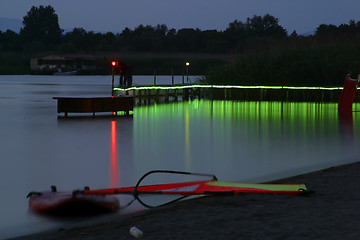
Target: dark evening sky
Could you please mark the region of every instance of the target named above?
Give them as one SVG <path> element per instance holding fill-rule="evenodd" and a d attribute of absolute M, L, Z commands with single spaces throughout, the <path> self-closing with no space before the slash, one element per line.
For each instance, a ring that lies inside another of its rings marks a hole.
<path fill-rule="evenodd" d="M 360 20 L 359 12 L 360 6 L 360 0 L 181 0 L 84 0 L 0 0 L 0 18 L 22 19 L 32 6 L 47 5 L 53 6 L 59 18 L 60 28 L 71 30 L 75 27 L 82 27 L 89 31 L 103 31 L 120 32 L 126 27 L 133 29 L 141 24 L 146 25 L 166 24 L 170 28 L 180 29 L 185 28 L 199 28 L 203 30 L 215 29 L 220 30 L 225 30 L 230 22 L 237 20 L 243 22 L 255 15 L 263 16 L 267 13 L 279 19 L 279 24 L 285 28 L 289 34 L 296 29 L 297 34 L 312 33 L 321 23 L 339 25 L 343 23 L 347 23 L 352 19 L 356 21 Z"/>

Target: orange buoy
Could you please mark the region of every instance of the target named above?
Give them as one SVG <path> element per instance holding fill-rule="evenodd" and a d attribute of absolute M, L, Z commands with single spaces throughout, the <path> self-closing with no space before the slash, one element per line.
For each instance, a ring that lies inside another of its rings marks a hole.
<path fill-rule="evenodd" d="M 358 79 L 352 79 L 350 74 L 347 74 L 345 78 L 345 80 L 343 90 L 339 101 L 338 108 L 339 111 L 350 111 L 352 110 L 352 106 L 354 99 L 357 87 L 358 81 Z"/>

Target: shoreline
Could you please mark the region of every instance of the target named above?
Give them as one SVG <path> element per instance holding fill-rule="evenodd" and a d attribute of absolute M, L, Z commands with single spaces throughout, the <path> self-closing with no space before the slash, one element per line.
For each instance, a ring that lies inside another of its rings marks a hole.
<path fill-rule="evenodd" d="M 151 209 L 122 216 L 111 216 L 107 219 L 87 223 L 83 226 L 70 227 L 66 229 L 61 229 L 12 238 L 14 240 L 47 240 L 74 239 L 78 240 L 113 239 L 135 239 L 129 234 L 129 230 L 133 225 L 142 230 L 144 239 L 272 239 L 360 239 L 359 219 L 360 195 L 359 189 L 360 177 L 360 162 L 356 162 L 275 181 L 277 183 L 306 183 L 309 190 L 316 191 L 309 196 L 287 196 L 267 194 L 241 194 L 234 196 L 214 196 L 194 199 L 180 202 L 168 206 Z"/>

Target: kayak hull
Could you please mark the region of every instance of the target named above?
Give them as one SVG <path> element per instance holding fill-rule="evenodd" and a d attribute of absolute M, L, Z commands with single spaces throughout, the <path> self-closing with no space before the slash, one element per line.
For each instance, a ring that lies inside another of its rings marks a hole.
<path fill-rule="evenodd" d="M 42 214 L 50 215 L 67 216 L 76 216 L 93 215 L 113 212 L 119 210 L 119 200 L 115 196 L 107 195 L 92 195 L 76 194 L 69 191 L 59 192 L 47 191 L 43 191 L 29 196 L 29 207 L 30 211 L 35 213 Z"/>

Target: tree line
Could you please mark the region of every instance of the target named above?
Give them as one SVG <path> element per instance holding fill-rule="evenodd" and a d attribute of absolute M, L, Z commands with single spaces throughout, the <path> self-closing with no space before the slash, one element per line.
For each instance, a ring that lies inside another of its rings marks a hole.
<path fill-rule="evenodd" d="M 69 32 L 65 32 L 60 28 L 58 18 L 54 8 L 50 6 L 42 6 L 36 7 L 34 5 L 23 19 L 23 27 L 19 34 L 9 30 L 0 33 L 0 51 L 5 52 L 51 52 L 74 53 L 79 52 L 86 53 L 111 51 L 134 52 L 188 52 L 211 53 L 240 53 L 255 50 L 260 46 L 273 45 L 281 45 L 286 41 L 293 40 L 301 37 L 303 41 L 310 37 L 325 38 L 330 36 L 334 37 L 340 34 L 347 34 L 360 35 L 360 21 L 356 23 L 353 19 L 347 24 L 343 24 L 338 26 L 322 24 L 316 29 L 315 34 L 307 37 L 297 35 L 295 31 L 288 35 L 287 31 L 280 25 L 278 19 L 268 14 L 261 16 L 254 16 L 248 19 L 244 22 L 236 20 L 230 23 L 224 31 L 212 30 L 201 30 L 197 28 L 170 29 L 164 24 L 159 24 L 156 26 L 145 25 L 140 25 L 134 29 L 125 28 L 122 32 L 116 34 L 111 32 L 103 33 L 98 33 L 80 28 L 75 28 Z"/>
<path fill-rule="evenodd" d="M 347 24 L 341 24 L 340 26 L 321 24 L 313 35 L 305 36 L 299 36 L 294 33 L 289 36 L 286 40 L 276 41 L 255 41 L 245 49 L 246 54 L 239 54 L 237 58 L 230 63 L 215 67 L 209 70 L 206 74 L 205 81 L 210 84 L 250 85 L 291 86 L 343 86 L 346 74 L 351 74 L 354 79 L 360 74 L 360 22 L 356 22 L 352 20 Z"/>
<path fill-rule="evenodd" d="M 268 14 L 261 16 L 254 16 L 243 22 L 238 20 L 231 22 L 225 30 L 201 30 L 197 28 L 169 29 L 164 23 L 155 26 L 141 25 L 133 29 L 126 28 L 119 33 L 100 33 L 86 30 L 82 28 L 75 28 L 71 31 L 65 32 L 60 28 L 54 7 L 48 6 L 33 6 L 23 19 L 23 27 L 19 33 L 8 30 L 0 33 L 0 73 L 8 73 L 11 67 L 15 74 L 20 67 L 14 67 L 20 62 L 26 70 L 30 57 L 52 53 L 86 53 L 90 54 L 99 53 L 133 52 L 166 53 L 212 53 L 231 54 L 236 56 L 231 62 L 217 61 L 211 61 L 205 64 L 202 60 L 198 62 L 199 70 L 197 74 L 205 75 L 205 79 L 208 83 L 237 84 L 252 85 L 256 84 L 269 85 L 306 85 L 310 86 L 325 85 L 341 85 L 346 74 L 350 72 L 356 74 L 360 72 L 360 65 L 358 59 L 360 52 L 360 21 L 350 20 L 348 24 L 334 25 L 322 24 L 317 27 L 312 35 L 298 35 L 294 30 L 290 35 L 280 24 L 277 18 Z M 136 66 L 150 69 L 154 68 L 152 59 L 137 59 L 142 62 Z M 192 64 L 193 71 L 196 64 Z M 166 63 L 172 62 L 167 59 Z"/>
<path fill-rule="evenodd" d="M 224 31 L 210 30 L 203 31 L 199 29 L 187 28 L 177 30 L 172 28 L 170 29 L 164 24 L 159 24 L 156 26 L 145 25 L 140 25 L 134 29 L 125 28 L 121 33 L 115 34 L 111 32 L 103 33 L 97 33 L 80 28 L 75 28 L 71 31 L 66 33 L 59 27 L 58 18 L 53 7 L 49 6 L 44 6 L 36 7 L 34 5 L 23 19 L 23 27 L 19 34 L 9 30 L 5 32 L 0 32 L 0 51 L 13 51 L 17 52 L 26 51 L 46 51 L 79 52 L 114 51 L 137 52 L 219 52 L 222 53 L 232 51 L 252 37 L 277 37 L 281 38 L 287 36 L 286 30 L 278 24 L 278 19 L 270 15 L 260 16 L 255 16 L 244 23 L 236 20 L 228 25 L 230 26 Z"/>

